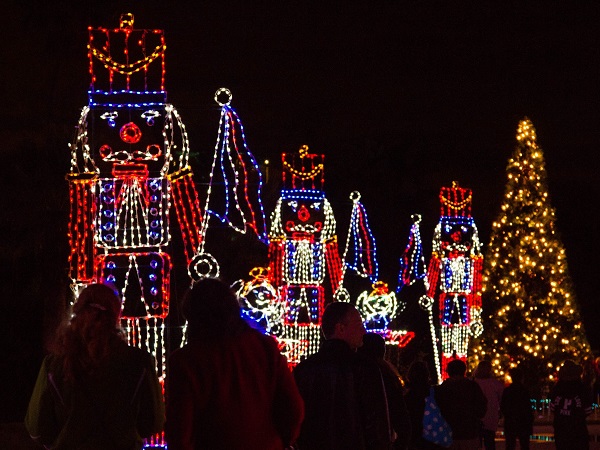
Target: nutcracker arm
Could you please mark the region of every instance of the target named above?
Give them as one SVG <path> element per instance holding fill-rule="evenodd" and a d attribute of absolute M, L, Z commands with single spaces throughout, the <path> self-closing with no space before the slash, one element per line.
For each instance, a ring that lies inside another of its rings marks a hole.
<path fill-rule="evenodd" d="M 201 252 L 201 245 L 203 241 L 202 228 L 202 217 L 198 194 L 193 179 L 193 175 L 191 167 L 187 166 L 182 169 L 168 175 L 171 187 L 171 192 L 178 222 L 184 245 L 184 251 L 188 265 L 191 263 L 193 258 Z"/>
<path fill-rule="evenodd" d="M 473 306 L 481 308 L 482 304 L 481 296 L 482 290 L 482 277 L 483 261 L 483 257 L 480 255 L 474 257 L 473 279 L 472 296 L 473 296 L 472 303 Z"/>
<path fill-rule="evenodd" d="M 336 293 L 340 287 L 342 275 L 342 262 L 339 254 L 337 237 L 333 237 L 325 242 L 325 255 L 329 277 L 331 282 L 332 292 Z"/>
<path fill-rule="evenodd" d="M 430 261 L 427 272 L 429 286 L 427 296 L 433 299 L 435 296 L 438 285 L 439 275 L 441 266 L 441 262 L 436 253 L 434 253 Z"/>
<path fill-rule="evenodd" d="M 87 284 L 94 281 L 94 269 L 93 265 L 96 252 L 94 241 L 95 228 L 94 217 L 95 212 L 94 189 L 97 179 L 96 174 L 88 172 L 82 173 L 69 173 L 66 178 L 69 184 L 70 206 L 68 232 L 68 237 L 70 249 L 69 260 L 70 269 L 69 273 L 74 289 L 81 284 Z"/>
<path fill-rule="evenodd" d="M 283 265 L 284 259 L 284 240 L 281 238 L 274 238 L 270 240 L 269 247 L 269 266 L 270 280 L 273 286 L 282 286 L 284 283 L 284 269 Z"/>

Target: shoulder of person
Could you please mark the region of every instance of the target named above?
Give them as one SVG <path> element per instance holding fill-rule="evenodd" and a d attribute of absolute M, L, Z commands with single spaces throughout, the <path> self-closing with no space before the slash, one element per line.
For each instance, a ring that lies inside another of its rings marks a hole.
<path fill-rule="evenodd" d="M 325 371 L 334 370 L 335 367 L 338 367 L 337 361 L 331 359 L 329 354 L 319 351 L 318 351 L 300 362 L 293 370 L 294 375 L 300 375 L 320 371 Z"/>
<path fill-rule="evenodd" d="M 505 388 L 505 387 L 504 383 L 500 380 L 496 378 L 492 378 L 492 384 L 497 391 L 500 392 L 504 390 Z"/>
<path fill-rule="evenodd" d="M 126 346 L 124 352 L 124 356 L 128 362 L 141 364 L 145 364 L 149 363 L 153 364 L 155 357 L 149 352 L 147 350 L 136 347 L 130 346 Z"/>
<path fill-rule="evenodd" d="M 472 380 L 468 379 L 466 379 L 470 382 L 469 385 L 472 389 L 479 391 L 483 393 L 483 388 L 476 382 Z"/>
<path fill-rule="evenodd" d="M 295 377 L 301 377 L 305 374 L 311 371 L 314 366 L 318 365 L 318 361 L 315 361 L 315 354 L 314 354 L 303 360 L 292 369 L 292 372 Z"/>
<path fill-rule="evenodd" d="M 265 345 L 274 348 L 278 349 L 278 342 L 275 337 L 263 333 L 253 328 L 249 327 L 242 334 L 243 338 L 251 337 L 259 341 Z"/>
<path fill-rule="evenodd" d="M 43 359 L 42 363 L 42 367 L 48 372 L 53 372 L 62 368 L 62 361 L 63 361 L 61 357 L 53 354 L 47 354 Z"/>

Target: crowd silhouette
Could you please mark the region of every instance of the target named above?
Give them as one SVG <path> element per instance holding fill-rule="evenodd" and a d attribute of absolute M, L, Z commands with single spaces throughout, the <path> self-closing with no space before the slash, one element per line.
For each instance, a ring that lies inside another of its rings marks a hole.
<path fill-rule="evenodd" d="M 366 332 L 360 313 L 351 303 L 333 302 L 324 309 L 321 328 L 324 340 L 319 350 L 292 369 L 273 339 L 249 325 L 241 315 L 239 302 L 231 288 L 217 278 L 205 278 L 194 284 L 184 297 L 183 312 L 187 322 L 187 342 L 168 357 L 166 386 L 163 392 L 155 367 L 156 362 L 148 352 L 128 345 L 120 328 L 121 300 L 109 285 L 93 284 L 82 290 L 70 314 L 56 334 L 55 344 L 42 363 L 24 422 L 33 440 L 49 449 L 140 449 L 154 435 L 164 431 L 169 450 L 191 449 L 402 450 L 432 450 L 446 448 L 457 450 L 494 450 L 499 422 L 502 418 L 507 450 L 529 449 L 534 419 L 530 393 L 523 383 L 524 373 L 520 366 L 509 368 L 510 385 L 495 377 L 491 361 L 482 360 L 470 377 L 466 363 L 460 359 L 450 360 L 445 369 L 448 376 L 439 386 L 432 383 L 427 362 L 414 360 L 403 378 L 385 358 L 385 342 L 378 334 Z M 586 367 L 568 359 L 558 370 L 558 379 L 548 395 L 557 450 L 584 450 L 590 448 L 586 418 L 592 411 L 595 377 L 586 375 Z"/>

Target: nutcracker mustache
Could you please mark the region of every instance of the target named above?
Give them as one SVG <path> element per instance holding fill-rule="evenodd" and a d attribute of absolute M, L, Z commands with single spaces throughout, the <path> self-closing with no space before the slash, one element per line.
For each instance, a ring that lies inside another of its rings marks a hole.
<path fill-rule="evenodd" d="M 291 232 L 311 234 L 322 231 L 323 225 L 321 222 L 316 222 L 313 224 L 295 224 L 291 222 L 287 224 L 286 229 Z"/>

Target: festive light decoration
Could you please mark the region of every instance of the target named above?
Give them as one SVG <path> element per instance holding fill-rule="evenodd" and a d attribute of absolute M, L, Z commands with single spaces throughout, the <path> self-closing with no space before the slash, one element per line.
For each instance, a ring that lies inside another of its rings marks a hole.
<path fill-rule="evenodd" d="M 428 331 L 432 349 L 432 361 L 434 365 L 436 374 L 436 378 L 431 377 L 433 382 L 438 383 L 441 381 L 441 367 L 440 363 L 436 330 L 434 322 L 433 309 L 433 300 L 425 294 L 429 289 L 429 286 L 422 246 L 422 241 L 420 231 L 421 214 L 413 214 L 411 217 L 413 223 L 410 229 L 408 241 L 406 246 L 400 258 L 400 269 L 398 279 L 398 285 L 396 291 L 399 294 L 405 286 L 410 286 L 420 280 L 423 280 L 423 294 L 418 300 L 418 304 L 427 314 Z"/>
<path fill-rule="evenodd" d="M 427 274 L 425 268 L 425 263 L 422 246 L 422 242 L 420 232 L 421 215 L 415 214 L 410 216 L 413 222 L 410 230 L 408 242 L 404 252 L 400 258 L 400 269 L 398 278 L 397 293 L 406 285 L 412 285 L 416 280 L 427 279 Z"/>
<path fill-rule="evenodd" d="M 360 201 L 361 195 L 357 190 L 351 193 L 350 198 L 353 202 L 353 207 L 351 215 L 347 241 L 342 259 L 344 266 L 340 284 L 343 285 L 343 280 L 346 269 L 350 269 L 363 278 L 369 278 L 373 284 L 378 278 L 378 266 L 376 254 L 376 244 L 373 235 L 369 226 L 366 210 Z M 352 261 L 348 262 L 349 253 Z"/>
<path fill-rule="evenodd" d="M 211 172 L 205 212 L 211 214 L 238 232 L 244 233 L 250 228 L 263 242 L 268 243 L 264 209 L 262 203 L 262 175 L 259 165 L 247 145 L 243 126 L 237 114 L 230 105 L 232 97 L 231 92 L 225 88 L 220 88 L 215 95 L 215 101 L 222 107 L 219 125 L 219 130 Z M 223 190 L 224 205 L 221 209 L 208 207 L 211 194 L 220 185 Z M 223 94 L 227 96 L 227 102 L 221 102 L 218 97 Z M 230 210 L 232 200 L 236 210 Z M 215 170 L 219 161 L 219 171 Z"/>
<path fill-rule="evenodd" d="M 591 355 L 574 294 L 563 245 L 556 232 L 554 208 L 550 204 L 542 149 L 538 146 L 536 132 L 530 120 L 526 118 L 519 123 L 516 136 L 517 144 L 507 166 L 507 181 L 504 198 L 497 218 L 494 222 L 483 274 L 486 330 L 473 349 L 473 364 L 484 358 L 492 359 L 497 376 L 504 377 L 508 368 L 523 364 L 532 387 L 540 388 L 542 384 L 554 381 L 554 374 L 565 359 L 581 360 Z"/>
<path fill-rule="evenodd" d="M 186 258 L 192 274 L 198 276 L 195 271 L 203 237 L 200 231 L 202 218 L 192 172 L 188 162 L 189 142 L 185 126 L 176 110 L 166 100 L 164 55 L 166 47 L 162 30 L 139 30 L 133 28 L 133 14 L 123 14 L 118 29 L 89 28 L 88 56 L 91 81 L 87 106 L 82 109 L 75 139 L 71 146 L 71 168 L 67 176 L 71 206 L 69 215 L 70 275 L 74 291 L 92 282 L 112 283 L 120 292 L 123 300 L 123 324 L 130 344 L 147 349 L 155 356 L 159 378 L 164 383 L 166 361 L 165 322 L 169 309 L 171 257 L 168 252 L 171 225 L 169 206 L 174 205 L 183 238 Z M 147 445 L 164 445 L 163 436 L 155 436 L 147 441 Z"/>
<path fill-rule="evenodd" d="M 385 334 L 391 321 L 394 317 L 398 309 L 399 305 L 394 292 L 390 292 L 386 282 L 378 281 L 372 284 L 373 289 L 370 293 L 364 292 L 359 295 L 357 302 L 357 306 L 363 317 L 365 328 L 369 331 Z"/>
<path fill-rule="evenodd" d="M 427 295 L 431 300 L 424 299 L 421 304 L 427 307 L 437 295 L 439 312 L 439 325 L 441 340 L 441 355 L 442 377 L 446 377 L 445 369 L 448 361 L 455 358 L 466 360 L 470 336 L 478 337 L 482 333 L 481 310 L 481 282 L 482 258 L 477 228 L 471 216 L 471 207 L 472 193 L 470 189 L 462 188 L 454 181 L 451 187 L 442 187 L 440 192 L 441 218 L 434 231 L 433 250 L 428 269 L 428 277 L 429 287 Z"/>
<path fill-rule="evenodd" d="M 353 205 L 346 244 L 342 258 L 343 268 L 340 279 L 340 286 L 335 293 L 335 300 L 349 302 L 351 299 L 347 289 L 343 287 L 346 270 L 350 270 L 363 278 L 367 278 L 371 281 L 373 290 L 361 292 L 358 297 L 356 305 L 363 318 L 365 327 L 368 331 L 377 333 L 383 336 L 387 344 L 405 346 L 414 335 L 403 330 L 390 330 L 389 326 L 392 320 L 402 311 L 404 304 L 397 301 L 395 293 L 389 291 L 387 283 L 378 280 L 378 266 L 376 254 L 376 242 L 369 225 L 366 209 L 360 201 L 361 195 L 357 190 L 350 194 Z"/>
<path fill-rule="evenodd" d="M 377 333 L 383 337 L 386 345 L 396 346 L 401 348 L 407 345 L 415 336 L 415 332 L 404 330 L 394 330 L 390 328 L 391 321 L 401 313 L 406 304 L 398 301 L 394 292 L 390 292 L 387 283 L 379 281 L 372 284 L 373 289 L 371 292 L 365 291 L 358 296 L 356 306 L 361 314 L 366 330 L 371 333 Z"/>
<path fill-rule="evenodd" d="M 201 261 L 208 266 L 208 270 L 205 275 L 218 276 L 219 271 L 218 264 L 212 256 L 204 253 L 205 238 L 209 225 L 209 217 L 214 217 L 238 232 L 245 233 L 250 228 L 263 242 L 268 243 L 264 210 L 262 203 L 262 174 L 259 166 L 254 157 L 247 147 L 243 126 L 237 114 L 230 105 L 232 94 L 227 88 L 221 88 L 215 94 L 215 100 L 221 107 L 221 114 L 218 134 L 210 176 L 205 209 L 205 213 L 202 223 L 200 251 L 206 257 Z M 218 197 L 219 205 L 211 207 L 211 198 L 214 205 L 214 197 Z M 228 99 L 224 102 L 219 99 L 223 96 Z"/>
<path fill-rule="evenodd" d="M 259 328 L 266 333 L 277 336 L 282 334 L 285 306 L 279 298 L 277 291 L 271 284 L 269 280 L 269 267 L 255 267 L 250 272 L 251 280 L 245 283 L 240 282 L 236 294 L 240 300 L 242 313 L 246 317 L 255 322 Z"/>
<path fill-rule="evenodd" d="M 307 146 L 302 146 L 297 156 L 282 154 L 284 188 L 272 214 L 269 251 L 269 268 L 258 267 L 249 272 L 252 278 L 246 282 L 240 280 L 233 284 L 240 300 L 243 315 L 256 323 L 257 327 L 274 336 L 292 366 L 318 349 L 321 336 L 320 327 L 322 313 L 329 297 L 323 284 L 328 276 L 335 301 L 350 301 L 350 296 L 342 285 L 345 268 L 349 268 L 365 278 L 377 278 L 377 269 L 375 241 L 369 227 L 366 212 L 360 201 L 360 193 L 352 192 L 353 207 L 349 232 L 344 258 L 352 251 L 352 264 L 343 263 L 339 256 L 333 211 L 322 189 L 324 181 L 323 155 L 309 154 Z M 368 323 L 375 325 L 370 328 L 382 335 L 389 345 L 405 346 L 415 334 L 402 330 L 389 330 L 388 325 L 399 309 L 394 292 L 390 293 L 385 283 L 378 281 L 372 295 L 365 293 L 361 306 L 368 312 Z"/>
<path fill-rule="evenodd" d="M 284 187 L 271 217 L 271 224 L 269 253 L 270 282 L 276 287 L 280 301 L 285 305 L 284 322 L 281 333 L 277 335 L 292 364 L 299 362 L 300 358 L 317 351 L 320 340 L 319 327 L 322 313 L 326 303 L 323 282 L 328 274 L 332 292 L 336 292 L 340 286 L 342 267 L 335 230 L 336 224 L 332 209 L 322 190 L 324 180 L 323 155 L 309 154 L 307 146 L 303 146 L 297 155 L 282 154 Z"/>

